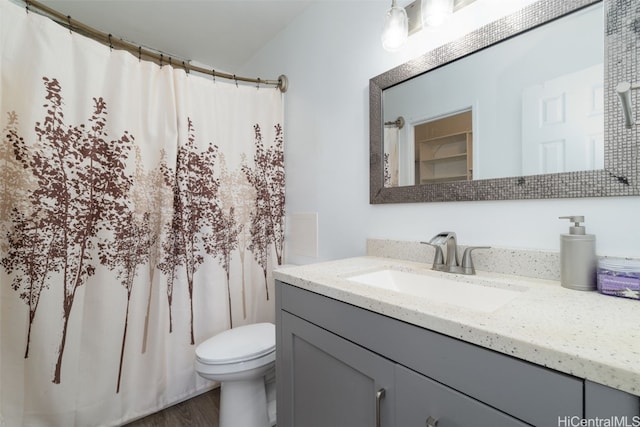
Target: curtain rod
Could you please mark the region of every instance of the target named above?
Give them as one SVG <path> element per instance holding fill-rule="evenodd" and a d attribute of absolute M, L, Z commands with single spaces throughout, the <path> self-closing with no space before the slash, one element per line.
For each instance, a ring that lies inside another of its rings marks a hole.
<path fill-rule="evenodd" d="M 392 126 L 397 127 L 401 130 L 404 126 L 405 122 L 404 117 L 400 116 L 394 121 L 388 121 L 383 124 L 386 126 Z"/>
<path fill-rule="evenodd" d="M 34 9 L 54 18 L 58 23 L 68 27 L 70 31 L 74 31 L 87 36 L 111 48 L 119 48 L 137 56 L 140 60 L 141 58 L 150 59 L 161 65 L 168 65 L 174 67 L 183 67 L 187 73 L 193 71 L 230 80 L 253 83 L 266 85 L 272 85 L 278 87 L 283 94 L 288 88 L 288 78 L 284 75 L 280 75 L 277 80 L 266 80 L 243 77 L 217 71 L 193 65 L 183 60 L 180 64 L 173 63 L 173 57 L 159 53 L 114 37 L 110 34 L 103 33 L 87 25 L 73 19 L 68 14 L 67 16 L 35 0 L 23 0 L 26 5 L 27 12 Z"/>

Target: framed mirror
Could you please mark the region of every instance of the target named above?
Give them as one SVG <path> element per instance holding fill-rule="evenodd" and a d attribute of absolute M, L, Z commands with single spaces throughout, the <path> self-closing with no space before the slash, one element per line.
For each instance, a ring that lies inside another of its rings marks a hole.
<path fill-rule="evenodd" d="M 541 0 L 510 16 L 505 17 L 370 80 L 370 203 L 389 203 L 560 198 L 639 195 L 638 129 L 626 129 L 614 88 L 619 82 L 638 80 L 635 48 L 640 42 L 640 29 L 632 23 L 640 21 L 640 11 L 614 0 Z"/>

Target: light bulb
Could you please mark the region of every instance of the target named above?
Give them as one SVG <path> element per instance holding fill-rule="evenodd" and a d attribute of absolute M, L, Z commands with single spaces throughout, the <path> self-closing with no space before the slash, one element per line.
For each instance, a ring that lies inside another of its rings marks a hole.
<path fill-rule="evenodd" d="M 382 35 L 382 43 L 385 50 L 393 52 L 398 50 L 405 42 L 408 36 L 408 19 L 407 14 L 404 8 L 395 6 L 397 1 L 393 0 L 391 8 L 386 12 Z"/>
<path fill-rule="evenodd" d="M 429 27 L 436 27 L 442 25 L 453 12 L 453 6 L 454 8 L 453 0 L 422 0 L 421 6 L 422 12 L 423 28 Z"/>

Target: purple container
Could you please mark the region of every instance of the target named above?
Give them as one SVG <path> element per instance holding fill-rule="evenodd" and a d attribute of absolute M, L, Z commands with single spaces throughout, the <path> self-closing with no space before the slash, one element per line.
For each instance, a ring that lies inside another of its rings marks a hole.
<path fill-rule="evenodd" d="M 597 290 L 603 294 L 633 299 L 640 300 L 640 260 L 627 258 L 614 258 L 604 257 L 599 260 L 597 272 Z"/>

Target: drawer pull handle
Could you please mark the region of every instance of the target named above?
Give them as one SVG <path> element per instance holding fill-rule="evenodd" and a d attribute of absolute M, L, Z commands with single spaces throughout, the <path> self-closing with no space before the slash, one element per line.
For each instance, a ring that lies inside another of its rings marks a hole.
<path fill-rule="evenodd" d="M 376 406 L 375 425 L 376 427 L 380 427 L 381 425 L 381 419 L 380 415 L 381 409 L 381 401 L 385 396 L 385 390 L 386 389 L 382 388 L 376 392 Z"/>
<path fill-rule="evenodd" d="M 426 427 L 437 427 L 438 421 L 439 420 L 432 418 L 434 417 L 429 416 L 426 420 Z"/>

